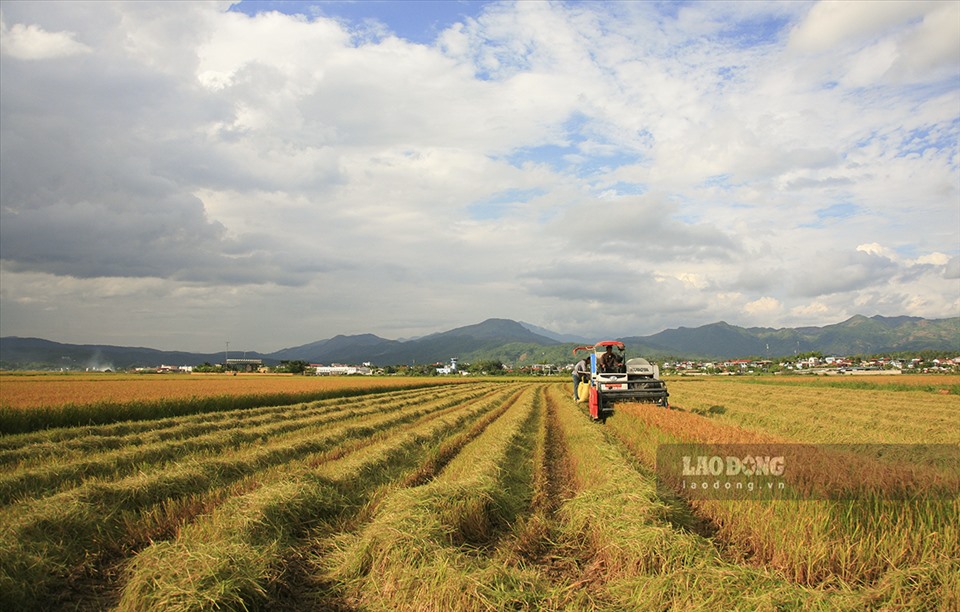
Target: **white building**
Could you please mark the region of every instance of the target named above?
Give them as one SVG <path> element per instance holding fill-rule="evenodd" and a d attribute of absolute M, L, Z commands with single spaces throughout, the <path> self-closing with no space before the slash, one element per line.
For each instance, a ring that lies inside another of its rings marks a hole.
<path fill-rule="evenodd" d="M 364 366 L 354 366 L 335 364 L 328 366 L 315 366 L 315 371 L 316 375 L 372 375 L 372 371 L 370 367 Z"/>

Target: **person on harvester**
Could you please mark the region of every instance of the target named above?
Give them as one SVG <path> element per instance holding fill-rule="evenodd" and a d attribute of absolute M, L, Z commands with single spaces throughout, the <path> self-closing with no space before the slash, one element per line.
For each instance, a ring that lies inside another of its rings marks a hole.
<path fill-rule="evenodd" d="M 604 372 L 618 372 L 621 364 L 621 358 L 613 352 L 613 345 L 606 345 L 606 351 L 599 359 L 600 369 Z"/>

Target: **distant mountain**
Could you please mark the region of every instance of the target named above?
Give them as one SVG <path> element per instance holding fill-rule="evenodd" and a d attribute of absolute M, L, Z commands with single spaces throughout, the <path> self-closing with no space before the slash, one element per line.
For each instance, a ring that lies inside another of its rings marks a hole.
<path fill-rule="evenodd" d="M 296 347 L 282 349 L 267 356 L 278 361 L 292 361 L 299 360 L 315 363 L 329 364 L 334 362 L 341 363 L 360 363 L 371 360 L 371 355 L 382 355 L 393 347 L 404 344 L 398 341 L 384 339 L 372 334 L 362 334 L 358 335 L 338 335 L 332 338 Z"/>
<path fill-rule="evenodd" d="M 799 353 L 817 351 L 827 355 L 846 355 L 928 350 L 953 351 L 960 353 L 960 317 L 936 320 L 913 317 L 868 317 L 857 315 L 841 323 L 820 327 L 782 328 L 743 328 L 720 322 L 693 328 L 682 327 L 663 331 L 653 335 L 627 338 L 622 339 L 631 345 L 646 347 L 643 352 L 650 354 L 714 358 L 784 356 Z"/>
<path fill-rule="evenodd" d="M 657 358 L 666 357 L 707 358 L 776 357 L 814 351 L 841 356 L 847 355 L 929 350 L 960 352 L 960 317 L 935 320 L 913 317 L 868 317 L 857 315 L 841 323 L 820 327 L 782 328 L 744 328 L 720 322 L 693 328 L 682 327 L 647 336 L 621 337 L 631 354 Z M 569 363 L 573 361 L 572 349 L 584 339 L 559 334 L 507 319 L 489 319 L 483 322 L 407 341 L 389 340 L 371 334 L 343 335 L 266 354 L 247 351 L 245 357 L 263 359 L 266 364 L 297 360 L 323 364 L 371 362 L 378 366 L 446 362 L 455 356 L 462 362 L 496 359 L 508 364 Z M 95 368 L 125 369 L 161 365 L 193 365 L 222 362 L 223 352 L 204 354 L 104 345 L 70 345 L 34 338 L 0 337 L 0 367 L 8 369 Z"/>
<path fill-rule="evenodd" d="M 584 337 L 570 334 L 564 334 L 556 333 L 535 325 L 521 321 L 518 323 L 533 333 L 564 343 L 576 343 L 581 345 L 590 343 L 593 341 Z"/>
<path fill-rule="evenodd" d="M 735 356 L 753 354 L 757 348 L 763 349 L 763 344 L 756 336 L 745 329 L 730 325 L 724 321 L 695 328 L 682 327 L 663 331 L 650 336 L 627 338 L 622 339 L 629 345 L 646 345 L 654 352 L 663 352 L 681 355 L 700 355 L 705 356 L 726 355 Z"/>
<path fill-rule="evenodd" d="M 64 344 L 36 338 L 5 337 L 0 339 L 0 367 L 8 369 L 42 369 L 61 368 L 77 370 L 91 369 L 100 370 L 115 370 L 164 365 L 199 365 L 205 363 L 223 363 L 224 352 L 203 354 L 174 351 L 164 351 L 141 347 L 124 347 L 109 345 L 80 345 Z M 265 358 L 260 353 L 246 352 L 248 358 Z M 234 352 L 232 357 L 239 357 L 240 353 Z"/>
<path fill-rule="evenodd" d="M 916 317 L 884 317 L 880 316 L 868 317 L 857 315 L 842 323 L 826 326 L 818 331 L 814 327 L 807 333 L 811 342 L 816 342 L 819 348 L 815 349 L 827 354 L 847 354 L 929 350 L 952 350 L 960 352 L 960 317 L 948 319 L 932 320 Z M 806 332 L 802 328 L 799 333 Z"/>
<path fill-rule="evenodd" d="M 505 345 L 517 345 L 537 347 L 559 345 L 558 341 L 533 333 L 515 321 L 504 319 L 489 319 L 481 323 L 458 328 L 402 343 L 399 347 L 393 347 L 379 356 L 376 363 L 381 364 L 400 364 L 446 362 L 455 357 L 463 361 L 486 359 Z"/>
<path fill-rule="evenodd" d="M 284 360 L 304 360 L 313 363 L 358 363 L 367 361 L 380 365 L 447 362 L 454 357 L 465 360 L 483 358 L 482 356 L 502 346 L 516 343 L 538 345 L 552 345 L 559 344 L 556 340 L 534 333 L 515 321 L 503 319 L 489 319 L 483 322 L 403 342 L 387 340 L 371 334 L 355 336 L 337 336 L 331 339 L 279 351 L 268 355 L 271 359 Z"/>

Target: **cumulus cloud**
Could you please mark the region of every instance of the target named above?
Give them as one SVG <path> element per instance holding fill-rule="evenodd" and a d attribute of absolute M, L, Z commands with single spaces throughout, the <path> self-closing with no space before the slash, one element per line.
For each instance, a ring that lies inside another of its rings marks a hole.
<path fill-rule="evenodd" d="M 0 52 L 21 60 L 40 60 L 66 57 L 88 53 L 92 51 L 90 47 L 76 40 L 76 33 L 68 31 L 49 32 L 34 24 L 24 24 L 16 23 L 9 28 L 0 13 Z"/>
<path fill-rule="evenodd" d="M 908 2 L 863 1 L 854 3 L 844 2 L 821 2 L 813 5 L 806 17 L 791 29 L 789 40 L 791 46 L 803 51 L 823 51 L 831 49 L 839 45 L 870 41 L 894 27 L 903 26 L 928 11 L 934 3 Z"/>
<path fill-rule="evenodd" d="M 960 279 L 960 257 L 953 257 L 944 265 L 944 276 L 948 279 Z"/>
<path fill-rule="evenodd" d="M 815 301 L 810 303 L 799 305 L 791 309 L 792 314 L 802 320 L 816 319 L 832 313 L 831 307 L 821 301 Z"/>
<path fill-rule="evenodd" d="M 849 51 L 837 66 L 841 72 L 837 75 L 853 87 L 863 87 L 881 83 L 914 83 L 936 75 L 942 78 L 955 74 L 960 59 L 960 8 L 955 3 L 866 1 L 853 3 L 843 2 L 819 2 L 812 7 L 805 19 L 791 30 L 789 40 L 791 49 L 799 52 L 816 53 Z"/>
<path fill-rule="evenodd" d="M 877 243 L 870 243 L 856 246 L 856 251 L 879 257 L 885 258 L 889 260 L 895 260 L 897 257 L 894 251 Z"/>
<path fill-rule="evenodd" d="M 857 250 L 853 252 L 832 251 L 818 254 L 816 260 L 811 261 L 807 275 L 797 278 L 795 285 L 795 291 L 799 296 L 812 297 L 852 291 L 887 282 L 893 277 L 897 270 L 896 264 L 889 258 L 881 254 Z"/>
<path fill-rule="evenodd" d="M 0 254 L 2 333 L 91 341 L 108 334 L 175 347 L 194 330 L 198 343 L 246 336 L 263 351 L 348 332 L 411 337 L 499 315 L 585 335 L 632 335 L 723 320 L 740 324 L 827 324 L 856 313 L 946 317 L 958 313 L 957 71 L 960 67 L 955 3 L 602 3 L 490 3 L 442 26 L 431 43 L 408 41 L 385 22 L 351 21 L 334 4 L 242 12 L 232 3 L 72 3 L 4 3 L 0 103 Z M 62 320 L 85 322 L 67 331 Z"/>
<path fill-rule="evenodd" d="M 768 320 L 770 316 L 778 314 L 782 311 L 783 307 L 782 303 L 777 298 L 766 296 L 757 300 L 751 301 L 744 305 L 744 311 L 749 315 L 759 321 Z"/>

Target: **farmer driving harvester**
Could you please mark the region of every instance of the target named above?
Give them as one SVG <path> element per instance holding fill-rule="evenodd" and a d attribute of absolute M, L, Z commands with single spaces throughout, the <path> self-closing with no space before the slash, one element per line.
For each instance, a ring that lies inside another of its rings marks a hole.
<path fill-rule="evenodd" d="M 623 361 L 621 357 L 613 352 L 613 346 L 608 344 L 606 347 L 605 351 L 599 358 L 600 371 L 605 372 L 622 372 Z"/>

